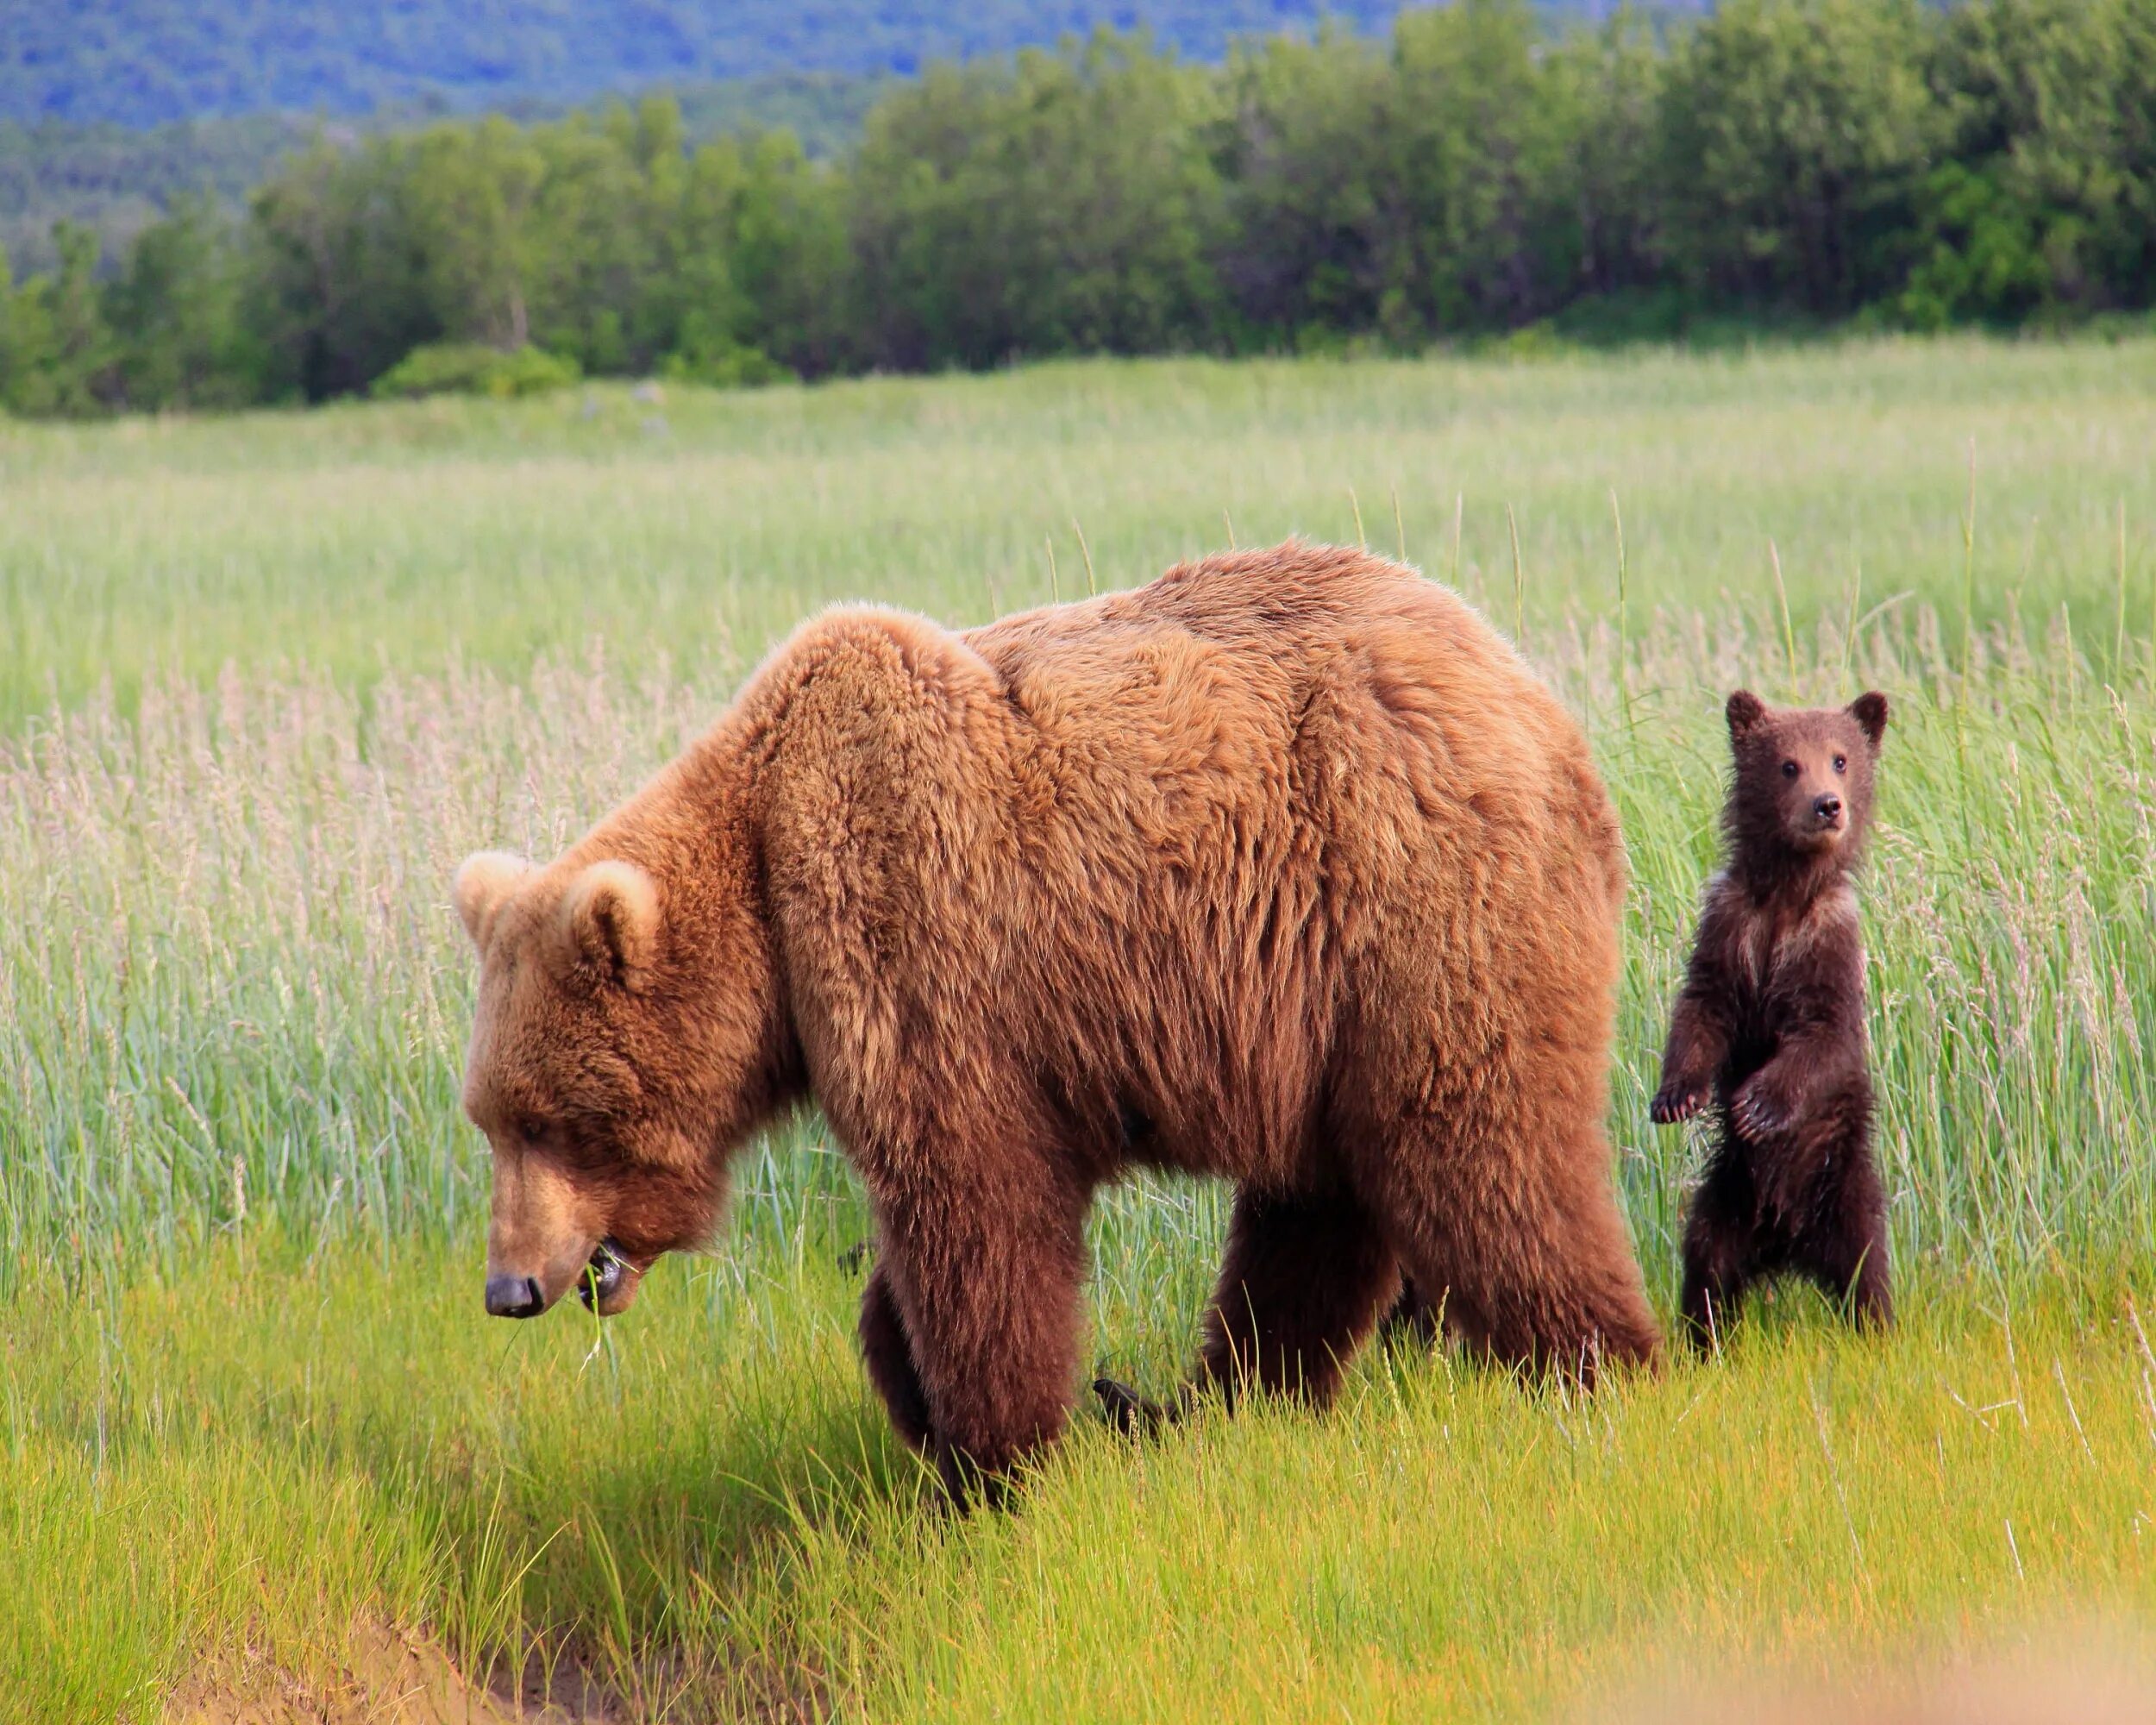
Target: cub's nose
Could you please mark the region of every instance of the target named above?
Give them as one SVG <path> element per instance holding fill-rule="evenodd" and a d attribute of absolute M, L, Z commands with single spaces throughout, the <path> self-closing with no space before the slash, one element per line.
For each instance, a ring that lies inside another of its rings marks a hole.
<path fill-rule="evenodd" d="M 536 1277 L 495 1274 L 488 1276 L 486 1284 L 486 1308 L 490 1315 L 511 1318 L 530 1318 L 542 1313 L 545 1303 Z"/>
<path fill-rule="evenodd" d="M 1842 811 L 1842 800 L 1838 794 L 1827 794 L 1816 798 L 1814 806 L 1815 816 L 1822 824 L 1833 825 L 1839 822 Z"/>

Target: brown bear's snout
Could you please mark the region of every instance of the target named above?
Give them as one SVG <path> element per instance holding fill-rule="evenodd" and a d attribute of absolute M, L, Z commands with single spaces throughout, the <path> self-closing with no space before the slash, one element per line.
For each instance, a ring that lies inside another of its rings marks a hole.
<path fill-rule="evenodd" d="M 1837 794 L 1830 793 L 1817 797 L 1814 803 L 1814 818 L 1821 826 L 1836 830 L 1841 825 L 1844 805 L 1841 798 Z"/>
<path fill-rule="evenodd" d="M 492 1189 L 485 1289 L 487 1311 L 496 1316 L 535 1317 L 555 1306 L 589 1270 L 605 1226 L 598 1204 L 555 1163 L 509 1142 L 496 1146 L 492 1160 Z"/>
<path fill-rule="evenodd" d="M 486 1280 L 486 1307 L 489 1315 L 511 1318 L 530 1318 L 542 1314 L 548 1303 L 536 1277 L 491 1273 Z"/>

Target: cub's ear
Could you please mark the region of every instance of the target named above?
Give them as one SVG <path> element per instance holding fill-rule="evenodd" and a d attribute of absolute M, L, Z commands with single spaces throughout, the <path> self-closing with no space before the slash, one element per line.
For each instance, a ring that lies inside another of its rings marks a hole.
<path fill-rule="evenodd" d="M 610 860 L 591 864 L 571 883 L 561 906 L 561 925 L 574 957 L 622 986 L 636 990 L 647 980 L 656 957 L 660 924 L 658 894 L 655 881 L 645 871 L 625 862 Z"/>
<path fill-rule="evenodd" d="M 461 919 L 473 944 L 483 953 L 486 947 L 495 916 L 502 904 L 531 870 L 531 863 L 504 851 L 482 851 L 468 856 L 454 873 L 452 894 Z"/>
<path fill-rule="evenodd" d="M 1881 746 L 1889 719 L 1889 701 L 1884 694 L 1876 691 L 1865 693 L 1850 705 L 1847 711 L 1865 733 L 1872 750 L 1876 753 Z"/>
<path fill-rule="evenodd" d="M 1740 739 L 1766 719 L 1769 711 L 1760 699 L 1748 690 L 1738 689 L 1728 697 L 1726 706 L 1726 715 L 1732 741 Z"/>

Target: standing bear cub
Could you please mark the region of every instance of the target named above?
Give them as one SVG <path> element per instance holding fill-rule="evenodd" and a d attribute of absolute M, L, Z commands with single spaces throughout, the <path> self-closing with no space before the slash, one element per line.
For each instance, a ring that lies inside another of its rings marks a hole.
<path fill-rule="evenodd" d="M 1199 1370 L 1231 1397 L 1249 1389 L 1325 1400 L 1407 1271 L 1500 1358 L 1576 1374 L 1656 1358 L 1659 1339 L 1615 1197 L 1604 1123 L 1625 866 L 1614 813 L 1576 726 L 1507 646 L 1450 591 L 1365 554 L 1295 545 L 1183 564 L 1139 590 L 1016 616 L 961 635 L 894 611 L 834 611 L 779 648 L 704 738 L 551 864 L 482 853 L 459 870 L 454 897 L 482 962 L 464 1103 L 493 1148 L 486 1305 L 501 1316 L 536 1316 L 574 1286 L 603 1314 L 620 1310 L 655 1256 L 710 1239 L 734 1151 L 777 1111 L 812 1097 L 867 1188 L 879 1239 L 859 1327 L 867 1370 L 894 1424 L 957 1491 L 1002 1475 L 1061 1429 L 1077 1389 L 1087 1208 L 1098 1187 L 1138 1164 L 1226 1177 L 1238 1190 Z"/>
<path fill-rule="evenodd" d="M 1871 816 L 1875 768 L 1889 716 L 1884 695 L 1867 693 L 1846 709 L 1775 711 L 1741 689 L 1727 702 L 1734 770 L 1725 815 L 1729 863 L 1710 883 L 1686 982 L 1677 1002 L 1651 1117 L 1664 1125 L 1689 1118 L 1714 1097 L 1722 1128 L 1687 1221 L 1682 1311 L 1692 1342 L 1708 1346 L 1735 1315 L 1747 1286 L 1760 1277 L 1789 1270 L 1811 1277 L 1865 1322 L 1884 1325 L 1892 1316 L 1883 1191 L 1871 1147 L 1872 1100 L 1865 1025 L 1864 960 L 1852 882 Z"/>

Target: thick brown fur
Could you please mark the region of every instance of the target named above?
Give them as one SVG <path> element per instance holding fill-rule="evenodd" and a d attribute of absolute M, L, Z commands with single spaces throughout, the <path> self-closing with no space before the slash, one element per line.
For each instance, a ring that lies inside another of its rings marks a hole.
<path fill-rule="evenodd" d="M 1500 1359 L 1590 1377 L 1601 1361 L 1652 1362 L 1659 1342 L 1614 1195 L 1603 1126 L 1625 865 L 1615 817 L 1576 726 L 1511 650 L 1450 591 L 1363 553 L 1294 544 L 1182 564 L 1142 589 L 1012 617 L 962 635 L 893 611 L 840 610 L 809 623 L 769 659 L 711 732 L 561 859 L 542 869 L 475 858 L 457 896 L 485 958 L 466 1102 L 495 1146 L 497 1195 L 489 1266 L 550 1304 L 605 1238 L 636 1276 L 655 1254 L 707 1238 L 721 1207 L 728 1154 L 774 1110 L 812 1095 L 868 1189 L 880 1235 L 860 1330 L 868 1371 L 899 1428 L 960 1489 L 975 1471 L 996 1478 L 1062 1427 L 1076 1387 L 1086 1209 L 1097 1187 L 1140 1164 L 1230 1178 L 1239 1190 L 1200 1370 L 1230 1396 L 1254 1388 L 1324 1401 L 1408 1271 Z"/>
<path fill-rule="evenodd" d="M 1812 1278 L 1863 1323 L 1886 1325 L 1892 1313 L 1883 1194 L 1871 1146 L 1872 1099 L 1865 1023 L 1864 959 L 1852 881 L 1870 825 L 1876 766 L 1889 715 L 1884 696 L 1869 693 L 1845 709 L 1774 711 L 1740 690 L 1727 704 L 1734 765 L 1725 817 L 1729 864 L 1709 884 L 1685 984 L 1677 1002 L 1651 1117 L 1662 1124 L 1683 1120 L 1713 1101 L 1720 1114 L 1720 1135 L 1687 1219 L 1683 1314 L 1689 1339 L 1705 1347 L 1734 1319 L 1746 1289 L 1761 1278 L 1788 1271 Z"/>

